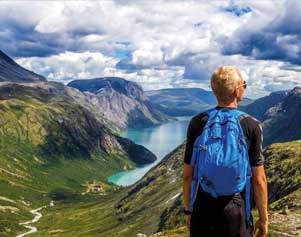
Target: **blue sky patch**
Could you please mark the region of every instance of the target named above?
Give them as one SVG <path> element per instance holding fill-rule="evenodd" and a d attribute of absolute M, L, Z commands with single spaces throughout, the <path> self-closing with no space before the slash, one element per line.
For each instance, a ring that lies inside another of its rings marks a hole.
<path fill-rule="evenodd" d="M 250 12 L 252 12 L 252 10 L 249 6 L 245 7 L 241 7 L 237 5 L 234 5 L 230 6 L 224 9 L 225 11 L 233 14 L 237 16 L 240 16 Z"/>
<path fill-rule="evenodd" d="M 129 58 L 131 55 L 131 51 L 129 50 L 125 50 L 117 49 L 116 51 L 115 49 L 115 53 L 114 56 L 120 59 L 122 59 Z"/>

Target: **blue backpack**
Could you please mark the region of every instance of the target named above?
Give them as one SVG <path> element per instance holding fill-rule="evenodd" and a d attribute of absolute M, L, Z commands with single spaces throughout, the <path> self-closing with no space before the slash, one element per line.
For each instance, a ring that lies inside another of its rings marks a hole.
<path fill-rule="evenodd" d="M 197 190 L 200 184 L 202 188 L 205 192 L 210 193 L 212 197 L 231 195 L 242 192 L 245 187 L 246 207 L 246 214 L 247 222 L 251 224 L 250 199 L 250 187 L 251 169 L 249 161 L 247 143 L 238 118 L 246 113 L 236 109 L 223 108 L 219 109 L 214 108 L 205 112 L 208 114 L 208 119 L 201 135 L 197 137 L 194 143 L 193 152 L 190 165 L 194 167 L 194 174 L 190 189 L 190 211 L 192 211 L 194 202 L 197 194 Z"/>

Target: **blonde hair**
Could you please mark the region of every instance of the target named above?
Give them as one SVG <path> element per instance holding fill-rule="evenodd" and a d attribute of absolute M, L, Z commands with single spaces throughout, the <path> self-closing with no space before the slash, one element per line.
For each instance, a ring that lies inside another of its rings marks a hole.
<path fill-rule="evenodd" d="M 234 93 L 235 89 L 239 86 L 242 77 L 237 67 L 233 66 L 221 66 L 214 72 L 211 78 L 211 87 L 216 97 L 219 102 L 229 102 L 233 101 L 235 97 Z"/>

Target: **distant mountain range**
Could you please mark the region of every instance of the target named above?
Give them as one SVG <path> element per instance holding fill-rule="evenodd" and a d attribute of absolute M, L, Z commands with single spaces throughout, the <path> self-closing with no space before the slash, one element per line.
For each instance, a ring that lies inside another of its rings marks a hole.
<path fill-rule="evenodd" d="M 161 110 L 165 113 L 172 116 L 190 116 L 213 107 L 217 105 L 216 99 L 213 93 L 200 88 L 169 88 L 171 89 L 166 89 L 146 91 L 145 94 L 149 97 L 151 101 L 162 106 Z M 248 98 L 243 98 L 245 99 L 239 104 L 243 106 L 250 104 L 252 100 Z"/>
<path fill-rule="evenodd" d="M 141 86 L 133 82 L 117 77 L 107 77 L 103 78 L 76 80 L 69 83 L 68 86 L 75 88 L 84 93 L 93 104 L 99 108 L 99 110 L 106 118 L 122 128 L 132 127 L 136 128 L 149 126 L 175 120 L 174 118 L 165 114 L 162 111 L 159 105 L 151 102 L 145 95 Z"/>

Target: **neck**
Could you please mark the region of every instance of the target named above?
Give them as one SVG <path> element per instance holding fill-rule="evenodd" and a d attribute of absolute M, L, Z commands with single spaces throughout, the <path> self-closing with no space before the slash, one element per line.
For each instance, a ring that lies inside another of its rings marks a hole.
<path fill-rule="evenodd" d="M 218 102 L 218 106 L 220 107 L 224 107 L 237 108 L 238 106 L 237 100 L 235 100 L 229 103 L 228 101 L 228 103 L 222 102 Z"/>

